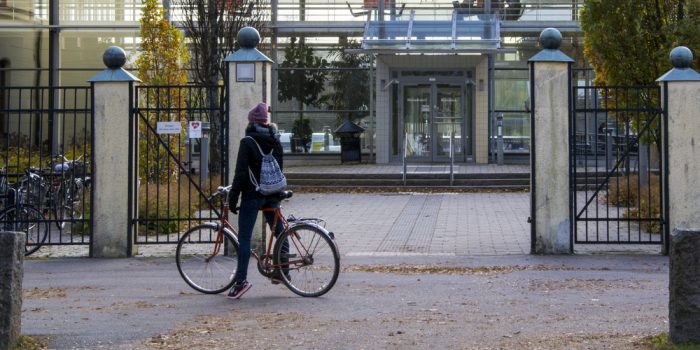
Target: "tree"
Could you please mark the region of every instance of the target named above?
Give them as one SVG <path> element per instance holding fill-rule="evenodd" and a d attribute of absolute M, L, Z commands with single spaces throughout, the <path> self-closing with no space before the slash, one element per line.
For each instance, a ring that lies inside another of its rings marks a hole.
<path fill-rule="evenodd" d="M 137 58 L 136 63 L 141 81 L 146 85 L 182 85 L 187 83 L 187 76 L 183 66 L 189 61 L 189 54 L 184 45 L 183 34 L 165 18 L 165 10 L 159 5 L 157 0 L 145 0 L 140 21 L 141 27 L 141 55 Z M 180 97 L 172 97 L 178 101 Z"/>
<path fill-rule="evenodd" d="M 187 83 L 187 74 L 184 66 L 189 59 L 189 54 L 184 46 L 182 33 L 165 19 L 165 10 L 159 5 L 157 0 L 145 0 L 140 21 L 141 27 L 141 54 L 136 61 L 140 78 L 143 84 L 149 86 L 179 86 Z M 172 173 L 178 174 L 179 168 L 176 162 L 167 162 L 167 167 L 160 166 L 161 161 L 169 159 L 167 152 L 156 137 L 149 137 L 148 125 L 139 122 L 141 158 L 139 163 L 140 173 L 149 180 L 166 179 Z M 179 109 L 184 107 L 184 97 L 181 89 L 171 88 L 167 90 L 146 90 L 145 103 L 151 106 L 169 107 Z M 155 126 L 158 121 L 187 121 L 184 112 L 177 113 L 165 112 L 149 112 L 145 116 L 149 125 Z M 166 142 L 173 153 L 178 154 L 180 150 L 180 137 L 168 137 Z M 148 162 L 149 157 L 156 161 Z"/>
<path fill-rule="evenodd" d="M 371 62 L 370 55 L 350 54 L 344 50 L 360 48 L 360 43 L 353 40 L 349 41 L 345 38 L 341 38 L 339 45 L 332 50 L 329 56 L 329 67 L 339 69 L 330 71 L 330 86 L 333 90 L 321 98 L 321 102 L 328 104 L 335 110 L 349 110 L 353 112 L 338 112 L 337 117 L 338 126 L 347 117 L 353 122 L 358 120 L 366 115 L 367 111 L 360 111 L 364 105 L 366 108 L 369 104 L 369 75 L 366 68 Z"/>
<path fill-rule="evenodd" d="M 174 3 L 182 9 L 184 15 L 183 28 L 188 39 L 193 58 L 191 66 L 193 81 L 205 86 L 206 94 L 204 103 L 209 113 L 209 120 L 212 132 L 219 132 L 223 127 L 223 119 L 220 111 L 222 95 L 218 88 L 226 72 L 226 63 L 223 59 L 236 49 L 237 44 L 235 39 L 239 30 L 245 26 L 250 26 L 256 28 L 261 32 L 261 36 L 265 36 L 265 31 L 261 30 L 266 20 L 266 12 L 262 11 L 267 7 L 267 0 L 246 1 L 242 0 L 174 0 Z M 219 137 L 211 137 L 211 158 L 213 171 L 219 171 L 222 158 L 220 152 L 222 145 Z"/>
<path fill-rule="evenodd" d="M 655 80 L 671 68 L 669 63 L 668 56 L 672 48 L 679 45 L 687 46 L 696 53 L 695 64 L 700 63 L 700 0 L 589 0 L 584 3 L 580 19 L 584 34 L 584 52 L 596 74 L 595 82 L 599 85 L 646 85 L 653 84 Z"/>
<path fill-rule="evenodd" d="M 328 66 L 327 61 L 314 55 L 313 49 L 305 44 L 302 38 L 297 45 L 297 38 L 292 37 L 284 51 L 285 55 L 285 61 L 279 65 L 279 80 L 278 87 L 280 101 L 287 101 L 294 100 L 298 102 L 299 118 L 293 123 L 294 137 L 302 143 L 304 150 L 308 153 L 308 143 L 311 137 L 311 128 L 309 122 L 304 120 L 304 106 L 319 106 L 327 73 L 324 69 Z"/>
<path fill-rule="evenodd" d="M 687 46 L 697 53 L 694 61 L 696 68 L 700 62 L 700 0 L 587 0 L 581 12 L 581 27 L 584 33 L 584 53 L 596 73 L 595 84 L 603 86 L 653 85 L 656 79 L 671 68 L 668 57 L 672 48 L 679 45 Z M 635 96 L 630 96 L 629 91 L 612 89 L 605 92 L 604 100 L 621 108 L 628 103 L 636 103 Z M 653 113 L 632 119 L 623 112 L 617 112 L 617 120 L 638 132 L 657 115 Z M 649 133 L 642 136 L 642 141 L 649 144 L 656 143 L 658 147 L 659 129 L 655 122 L 649 129 Z M 644 105 L 652 107 L 658 105 L 658 97 L 650 95 L 641 95 L 641 101 Z"/>

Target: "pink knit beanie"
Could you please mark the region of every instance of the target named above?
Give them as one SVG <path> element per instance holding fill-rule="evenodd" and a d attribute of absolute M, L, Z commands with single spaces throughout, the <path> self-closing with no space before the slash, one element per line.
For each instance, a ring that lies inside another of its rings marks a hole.
<path fill-rule="evenodd" d="M 249 111 L 248 115 L 248 119 L 250 123 L 264 124 L 268 123 L 268 105 L 263 102 L 259 102 L 254 108 Z"/>

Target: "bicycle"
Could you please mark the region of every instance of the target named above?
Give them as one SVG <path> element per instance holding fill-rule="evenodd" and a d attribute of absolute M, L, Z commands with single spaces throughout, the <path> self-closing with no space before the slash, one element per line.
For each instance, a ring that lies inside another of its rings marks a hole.
<path fill-rule="evenodd" d="M 0 225 L 4 231 L 24 232 L 26 236 L 24 256 L 27 256 L 37 251 L 45 241 L 48 235 L 49 229 L 49 225 L 40 211 L 36 208 L 23 202 L 19 198 L 20 196 L 16 189 L 10 187 L 4 174 L 0 179 L 0 193 L 4 207 L 0 212 Z"/>
<path fill-rule="evenodd" d="M 56 208 L 62 212 L 61 217 L 66 218 L 67 217 L 70 221 L 79 220 L 83 218 L 86 190 L 91 185 L 90 177 L 86 175 L 87 162 L 82 160 L 82 155 L 74 160 L 70 160 L 61 154 L 54 157 L 61 162 L 54 166 L 54 170 L 59 173 L 62 179 L 56 191 Z M 69 220 L 62 220 L 63 225 Z"/>
<path fill-rule="evenodd" d="M 272 228 L 276 227 L 279 219 L 283 223 L 284 229 L 277 238 L 271 235 L 269 241 L 263 234 L 261 255 L 251 249 L 251 256 L 256 259 L 258 271 L 266 278 L 278 277 L 292 292 L 304 297 L 317 297 L 326 293 L 334 286 L 339 274 L 339 251 L 334 239 L 334 234 L 328 231 L 320 224 L 324 220 L 312 218 L 283 218 L 280 208 L 262 208 L 261 212 L 275 212 Z M 223 196 L 222 214 L 219 222 L 209 222 L 190 229 L 179 239 L 176 252 L 176 263 L 181 276 L 189 286 L 200 292 L 208 294 L 218 294 L 232 287 L 237 264 L 238 234 L 228 221 L 229 208 L 226 197 L 232 186 L 224 187 L 220 186 L 210 199 Z M 294 194 L 290 191 L 285 191 L 279 194 L 280 200 L 289 198 Z"/>
<path fill-rule="evenodd" d="M 50 168 L 41 168 L 31 167 L 25 170 L 25 174 L 19 184 L 20 198 L 24 204 L 36 206 L 45 213 L 52 213 L 56 219 L 55 224 L 59 230 L 64 229 L 67 222 L 82 219 L 84 210 L 83 205 L 84 189 L 89 183 L 89 177 L 80 177 L 81 172 L 84 176 L 85 163 L 80 160 L 82 156 L 75 160 L 69 160 L 62 155 L 58 155 L 53 158 L 61 161 Z"/>

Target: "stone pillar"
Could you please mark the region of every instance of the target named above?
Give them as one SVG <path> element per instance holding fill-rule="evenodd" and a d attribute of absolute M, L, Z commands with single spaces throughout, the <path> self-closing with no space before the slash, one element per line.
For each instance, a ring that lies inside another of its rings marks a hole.
<path fill-rule="evenodd" d="M 553 28 L 547 28 L 540 34 L 540 44 L 544 49 L 530 59 L 531 109 L 531 201 L 531 254 L 572 254 L 570 209 L 569 152 L 569 117 L 570 67 L 573 60 L 559 50 L 562 39 L 561 33 Z"/>
<path fill-rule="evenodd" d="M 245 135 L 245 129 L 248 124 L 248 111 L 254 107 L 260 102 L 264 102 L 270 105 L 273 99 L 272 92 L 272 60 L 256 49 L 260 41 L 260 36 L 257 30 L 251 27 L 244 27 L 236 34 L 240 49 L 224 58 L 227 63 L 228 103 L 228 143 L 229 161 L 228 168 L 231 182 L 234 175 L 240 141 Z M 260 219 L 254 228 L 254 237 L 266 226 L 261 224 L 264 219 L 260 214 Z M 253 246 L 260 240 L 253 238 Z"/>
<path fill-rule="evenodd" d="M 228 68 L 227 82 L 228 86 L 229 152 L 229 174 L 233 177 L 240 140 L 245 136 L 245 129 L 248 124 L 247 112 L 260 102 L 266 102 L 269 106 L 272 99 L 271 82 L 271 74 L 272 60 L 256 49 L 261 37 L 257 30 L 251 27 L 244 27 L 238 33 L 237 40 L 241 48 L 225 58 Z"/>
<path fill-rule="evenodd" d="M 662 87 L 667 117 L 667 130 L 664 134 L 664 143 L 668 148 L 668 165 L 669 201 L 667 214 L 669 227 L 673 232 L 670 243 L 669 313 L 670 340 L 674 343 L 700 343 L 700 215 L 697 210 L 700 198 L 700 164 L 696 159 L 700 148 L 700 74 L 690 68 L 693 58 L 691 51 L 685 47 L 678 47 L 672 50 L 670 57 L 674 68 L 657 80 Z"/>
<path fill-rule="evenodd" d="M 130 131 L 133 121 L 130 117 L 134 84 L 140 80 L 122 68 L 126 61 L 126 55 L 123 49 L 113 46 L 104 51 L 103 60 L 107 68 L 89 80 L 93 88 L 93 137 L 94 143 L 92 154 L 94 167 L 92 173 L 93 198 L 92 203 L 92 232 L 90 252 L 91 257 L 104 257 L 111 258 L 132 256 L 132 238 L 128 236 L 129 228 L 129 210 L 131 197 L 129 193 L 129 171 L 134 160 L 129 158 Z"/>
<path fill-rule="evenodd" d="M 25 234 L 20 232 L 0 232 L 0 349 L 5 349 L 15 344 L 21 333 L 22 284 L 23 274 L 23 260 L 25 248 Z"/>

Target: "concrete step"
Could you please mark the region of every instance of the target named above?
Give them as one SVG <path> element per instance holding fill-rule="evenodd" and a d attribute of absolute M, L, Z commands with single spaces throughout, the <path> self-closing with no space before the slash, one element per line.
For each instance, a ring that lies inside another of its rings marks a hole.
<path fill-rule="evenodd" d="M 492 190 L 519 191 L 529 190 L 530 184 L 530 178 L 528 173 L 490 173 L 468 174 L 455 174 L 451 185 L 449 174 L 439 173 L 417 173 L 407 174 L 405 186 L 402 174 L 326 173 L 291 173 L 286 174 L 290 188 L 301 190 L 309 190 L 314 189 L 330 191 L 334 190 L 341 191 L 360 190 L 375 191 L 418 191 L 422 190 L 437 191 L 443 190 L 448 191 Z M 579 190 L 594 190 L 605 178 L 604 173 L 579 177 L 576 184 Z"/>

